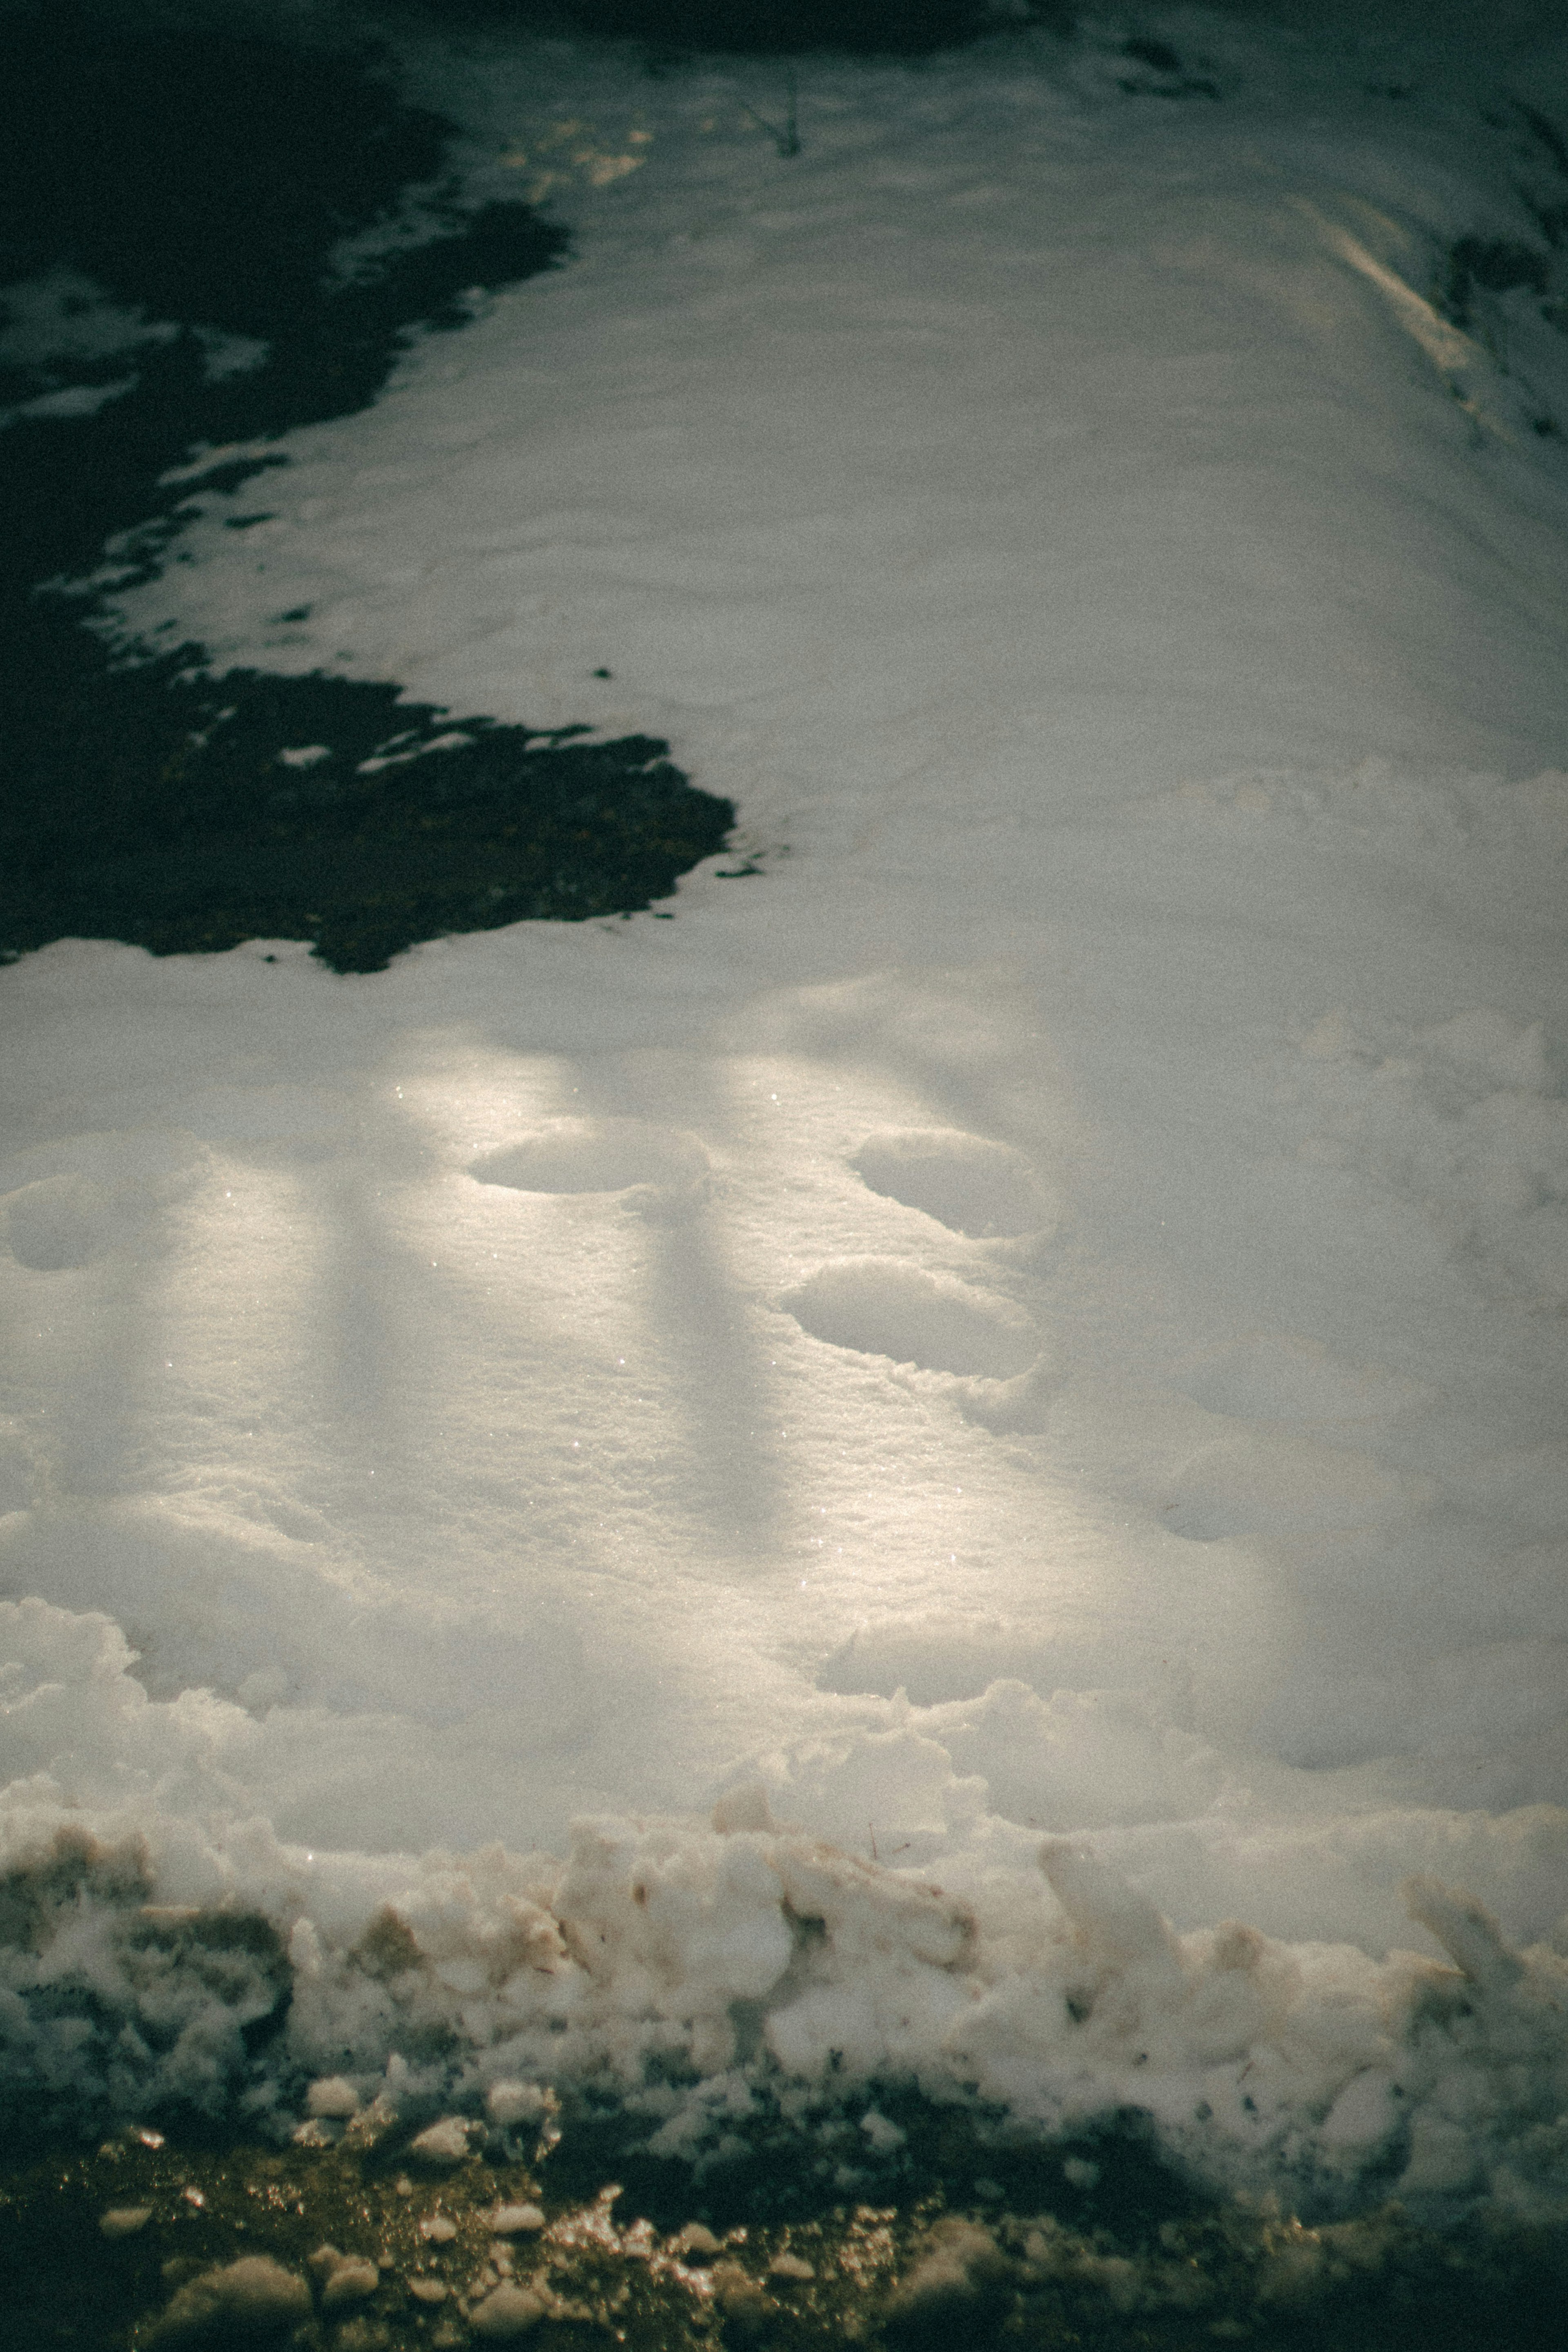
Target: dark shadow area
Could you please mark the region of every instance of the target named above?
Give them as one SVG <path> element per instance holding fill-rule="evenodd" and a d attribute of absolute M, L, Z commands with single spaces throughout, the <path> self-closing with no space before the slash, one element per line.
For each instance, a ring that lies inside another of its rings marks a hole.
<path fill-rule="evenodd" d="M 17 793 L 14 767 L 0 816 L 0 953 L 10 958 L 61 937 L 110 937 L 162 953 L 226 950 L 247 938 L 313 940 L 317 955 L 338 972 L 378 971 L 412 942 L 532 919 L 574 920 L 643 908 L 672 891 L 680 874 L 723 846 L 732 805 L 690 787 L 657 740 L 638 736 L 594 746 L 481 718 L 450 731 L 432 706 L 399 704 L 397 686 L 233 670 L 221 678 L 184 676 L 175 655 L 156 665 L 99 673 L 87 706 L 79 677 L 55 681 L 73 696 L 31 732 L 33 793 Z M 290 768 L 285 752 L 302 738 L 310 763 Z"/>
<path fill-rule="evenodd" d="M 724 2158 L 699 2166 L 649 2152 L 647 2125 L 630 2116 L 622 2099 L 585 2094 L 567 2106 L 548 2175 L 553 2192 L 572 2199 L 589 2199 L 604 2178 L 619 2179 L 633 2209 L 666 2230 L 695 2215 L 717 2231 L 747 2223 L 796 2224 L 856 2201 L 909 2211 L 927 2204 L 992 2204 L 1000 2211 L 1050 2211 L 1076 2228 L 1103 2228 L 1132 2243 L 1156 2242 L 1161 2228 L 1195 2221 L 1213 2205 L 1162 2157 L 1146 2120 L 1131 2111 L 1105 2115 L 1063 2139 L 1021 2127 L 997 2109 L 936 2104 L 909 2082 L 891 2081 L 847 2093 L 840 2106 L 821 2089 L 804 2124 L 797 2105 L 788 2114 L 769 2097 L 765 2076 L 747 2116 L 731 2128 Z M 861 2126 L 868 2112 L 895 2127 L 880 2151 Z"/>
<path fill-rule="evenodd" d="M 1274 2206 L 1192 2192 L 1154 2158 L 1136 2117 L 1115 2116 L 1011 2158 L 966 2118 L 886 2086 L 875 2113 L 909 2129 L 909 2161 L 851 2177 L 821 2149 L 827 2113 L 779 2141 L 767 2166 L 638 2168 L 625 2147 L 568 2116 L 559 2146 L 471 2153 L 441 2168 L 420 2162 L 403 2130 L 382 2147 L 260 2146 L 195 2130 L 165 2139 L 147 2127 L 119 2132 L 92 2153 L 66 2145 L 37 2152 L 0 2182 L 0 2290 L 17 2345 L 70 2344 L 114 2352 L 156 2346 L 292 2346 L 300 2352 L 397 2352 L 497 2339 L 589 2347 L 617 2341 L 632 2352 L 716 2352 L 733 2347 L 829 2352 L 851 2341 L 882 2352 L 1206 2352 L 1228 2342 L 1272 2352 L 1531 2352 L 1556 2341 L 1565 2278 L 1561 2240 L 1546 2223 L 1463 2224 L 1440 2236 L 1388 2203 L 1355 2221 L 1309 2229 Z M 852 2105 L 841 2116 L 842 2133 L 864 2145 Z"/>
<path fill-rule="evenodd" d="M 1444 313 L 1460 329 L 1469 332 L 1475 325 L 1479 293 L 1505 293 L 1520 288 L 1544 299 L 1552 289 L 1552 257 L 1548 253 L 1513 241 L 1484 239 L 1469 235 L 1457 240 L 1447 251 L 1442 291 Z"/>
<path fill-rule="evenodd" d="M 1122 53 L 1132 69 L 1119 78 L 1119 88 L 1127 96 L 1151 96 L 1176 100 L 1197 97 L 1217 100 L 1222 96 L 1218 84 L 1208 75 L 1189 72 L 1181 56 L 1166 41 L 1134 37 L 1124 42 Z"/>
<path fill-rule="evenodd" d="M 1027 11 L 989 0 L 425 0 L 431 14 L 454 21 L 647 42 L 656 52 L 785 55 L 819 51 L 862 57 L 926 57 L 1028 20 L 1055 31 L 1068 30 L 1076 11 L 1053 0 L 1040 0 Z"/>
<path fill-rule="evenodd" d="M 1537 380 L 1528 331 L 1531 311 L 1558 336 L 1568 332 L 1568 142 L 1548 116 L 1518 100 L 1510 111 L 1525 134 L 1526 175 L 1517 192 L 1541 231 L 1541 243 L 1469 234 L 1458 237 L 1439 257 L 1432 289 L 1434 304 L 1453 324 L 1482 345 L 1502 375 L 1516 377 L 1525 400 L 1530 430 L 1540 439 L 1559 443 L 1563 439 L 1560 368 Z"/>
<path fill-rule="evenodd" d="M 288 460 L 265 445 L 295 427 L 355 413 L 373 401 L 414 335 L 463 328 L 478 297 L 557 264 L 567 237 L 519 202 L 465 207 L 446 160 L 455 127 L 401 100 L 382 59 L 199 23 L 135 26 L 77 0 L 0 21 L 0 597 L 7 655 L 0 694 L 7 760 L 0 787 L 0 960 L 68 936 L 112 937 L 163 952 L 226 949 L 247 936 L 309 939 L 335 970 L 374 970 L 413 940 L 535 917 L 569 919 L 645 907 L 726 837 L 731 804 L 692 789 L 650 738 L 591 746 L 480 718 L 464 721 L 465 741 L 423 758 L 444 713 L 399 702 L 396 685 L 210 671 L 202 646 L 116 652 L 101 629 L 103 592 L 156 577 L 203 491 L 226 493 Z"/>

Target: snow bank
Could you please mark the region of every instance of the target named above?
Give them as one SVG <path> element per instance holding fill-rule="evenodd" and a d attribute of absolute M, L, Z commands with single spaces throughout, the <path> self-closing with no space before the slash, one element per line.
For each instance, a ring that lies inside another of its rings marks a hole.
<path fill-rule="evenodd" d="M 1117 2111 L 1152 2117 L 1173 2153 L 1212 2185 L 1272 2184 L 1304 2209 L 1333 2209 L 1388 2189 L 1439 2214 L 1482 2200 L 1528 2219 L 1560 2218 L 1568 2060 L 1562 2027 L 1568 1961 L 1543 1945 L 1516 1950 L 1485 1906 L 1427 1874 L 1406 1882 L 1406 1906 L 1448 1958 L 1277 1941 L 1235 1921 L 1181 1936 L 1145 1896 L 1081 1843 L 1046 1840 L 1038 1863 L 962 1872 L 967 1892 L 775 1827 L 756 1790 L 720 1811 L 721 1828 L 598 1819 L 578 1824 L 567 1861 L 484 1854 L 370 1863 L 280 1849 L 258 1823 L 217 1832 L 162 1821 L 140 1832 L 112 1816 L 58 1817 L 19 1803 L 6 1811 L 5 2068 L 7 2095 L 26 2109 L 90 2126 L 161 2108 L 245 2113 L 262 2128 L 319 2143 L 413 2130 L 410 2158 L 438 2168 L 546 2113 L 544 2092 L 616 2087 L 655 2152 L 698 2160 L 744 2147 L 747 2121 L 771 2108 L 863 2101 L 887 2081 L 913 2083 L 938 2102 L 986 2102 L 1047 2133 Z"/>
<path fill-rule="evenodd" d="M 77 2129 L 165 2111 L 245 2115 L 254 2127 L 320 2144 L 401 2128 L 426 2167 L 458 2162 L 476 2139 L 537 2128 L 553 2096 L 614 2086 L 656 2152 L 698 2161 L 741 2149 L 747 2118 L 781 2101 L 832 2105 L 904 2081 L 942 2102 L 985 2102 L 1048 2134 L 1117 2111 L 1150 2116 L 1174 2155 L 1211 2184 L 1270 2181 L 1301 2207 L 1334 2208 L 1388 2189 L 1444 2211 L 1481 2200 L 1537 2219 L 1560 2210 L 1568 1958 L 1543 1941 L 1518 1948 L 1486 1906 L 1427 1872 L 1405 1881 L 1404 1906 L 1448 1957 L 1281 1939 L 1233 1920 L 1179 1933 L 1142 1885 L 1079 1838 L 1043 1841 L 986 1809 L 987 1780 L 956 1776 L 949 1749 L 980 1761 L 1046 1739 L 1090 1782 L 1099 1724 L 1073 1741 L 1083 1704 L 1047 1707 L 1022 1685 L 994 1685 L 977 1707 L 897 1708 L 894 1727 L 798 1759 L 790 1791 L 818 1814 L 857 1809 L 894 1855 L 922 1842 L 942 1856 L 925 1870 L 870 1859 L 775 1821 L 763 1780 L 737 1783 L 716 1808 L 713 1826 L 601 1816 L 575 1823 L 568 1854 L 363 1857 L 283 1846 L 266 1822 L 216 1818 L 190 1787 L 191 1748 L 220 1748 L 243 1709 L 145 1700 L 112 1628 L 33 1603 L 3 1607 L 53 1681 L 8 1673 L 8 1763 L 59 1740 L 70 1793 L 42 1771 L 11 1782 L 4 1809 L 4 2080 L 18 2109 Z M 1495 1882 L 1512 1911 L 1568 1900 L 1562 1819 L 1433 1822 L 1432 1850 Z M 1139 1832 L 1141 1878 L 1176 1868 L 1203 1882 L 1204 1817 L 1159 1840 Z M 1254 1821 L 1245 1870 L 1260 1885 L 1290 1876 L 1288 1829 L 1269 1846 Z M 1200 1797 L 1216 1759 L 1176 1739 L 1165 1777 Z M 1411 1822 L 1360 1823 L 1376 1862 L 1411 1840 Z M 121 1683 L 120 1759 L 95 1692 Z M 1304 1824 L 1307 1843 L 1346 1840 L 1345 1824 Z"/>

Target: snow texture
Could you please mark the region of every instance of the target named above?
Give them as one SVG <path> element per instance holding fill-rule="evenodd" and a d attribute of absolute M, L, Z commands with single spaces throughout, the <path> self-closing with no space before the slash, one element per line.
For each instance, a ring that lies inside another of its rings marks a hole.
<path fill-rule="evenodd" d="M 476 189 L 525 194 L 571 228 L 575 257 L 413 349 L 371 411 L 290 436 L 253 531 L 208 494 L 166 575 L 123 596 L 126 630 L 201 638 L 221 660 L 406 680 L 411 695 L 533 726 L 649 731 L 740 812 L 739 849 L 684 880 L 666 920 L 531 925 L 426 945 L 376 976 L 335 978 L 287 942 L 204 959 L 66 941 L 4 971 L 0 1431 L 0 2048 L 8 2092 L 73 2127 L 176 2105 L 328 2139 L 400 2118 L 433 2169 L 609 2079 L 664 2153 L 711 2155 L 759 2099 L 910 2078 L 936 2099 L 997 2101 L 1045 2129 L 1140 2109 L 1199 2177 L 1318 2200 L 1561 2216 L 1568 2195 L 1567 970 L 1566 465 L 1568 345 L 1517 290 L 1444 312 L 1443 256 L 1465 236 L 1543 242 L 1562 174 L 1516 101 L 1568 123 L 1568 55 L 1526 12 L 1410 12 L 1139 10 L 909 65 L 813 58 L 800 68 L 799 156 L 760 136 L 768 67 L 703 59 L 650 79 L 631 50 L 401 26 L 412 93 L 464 122 Z M 305 2309 L 300 2281 L 253 2261 L 181 2287 L 165 2332 Z M 1180 55 L 1188 101 L 1127 56 L 1134 33 Z M 473 2322 L 498 2340 L 531 2323 L 504 2286 Z M 933 2295 L 980 2258 L 956 2239 L 931 2254 Z"/>

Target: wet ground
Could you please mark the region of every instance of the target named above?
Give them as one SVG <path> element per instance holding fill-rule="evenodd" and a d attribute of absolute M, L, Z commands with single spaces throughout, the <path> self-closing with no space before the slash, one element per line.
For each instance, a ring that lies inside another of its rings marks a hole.
<path fill-rule="evenodd" d="M 1531 2352 L 1551 2340 L 1567 2279 L 1563 2250 L 1530 2228 L 1433 2235 L 1394 2208 L 1312 2229 L 1270 2207 L 1206 2200 L 1159 2168 L 1137 2134 L 1107 2126 L 1069 2149 L 988 2143 L 970 2118 L 915 2109 L 904 2100 L 905 2148 L 893 2164 L 867 2166 L 863 2121 L 840 2116 L 844 2160 L 821 2150 L 829 2118 L 703 2177 L 612 2147 L 618 2126 L 583 2115 L 534 2145 L 463 2148 L 463 2133 L 376 2131 L 362 2120 L 329 2147 L 212 2147 L 136 2129 L 93 2150 L 41 2154 L 0 2186 L 0 2304 L 15 2343 L 133 2352 L 143 2347 L 287 2344 L 317 2352 L 404 2352 L 527 2339 L 561 2348 L 620 2343 L 644 2352 L 742 2345 L 797 2352 L 845 2340 L 900 2352 L 1082 2347 L 1092 2352 L 1187 2352 L 1228 2343 L 1292 2352 L 1330 2342 L 1340 2352 Z"/>
<path fill-rule="evenodd" d="M 595 744 L 399 701 L 396 683 L 212 670 L 203 646 L 118 643 L 106 619 L 104 595 L 179 560 L 179 535 L 204 496 L 256 485 L 241 530 L 262 523 L 282 435 L 370 405 L 413 337 L 461 331 L 488 293 L 560 262 L 567 237 L 521 203 L 466 205 L 448 152 L 455 127 L 402 100 L 382 61 L 225 28 L 120 27 L 103 10 L 78 5 L 16 16 L 0 25 L 0 622 L 9 650 L 0 709 L 7 756 L 0 793 L 0 958 L 70 936 L 117 939 L 162 953 L 224 950 L 246 938 L 307 939 L 335 971 L 373 971 L 413 941 L 534 918 L 569 919 L 647 908 L 726 840 L 731 803 L 692 788 L 653 738 Z"/>

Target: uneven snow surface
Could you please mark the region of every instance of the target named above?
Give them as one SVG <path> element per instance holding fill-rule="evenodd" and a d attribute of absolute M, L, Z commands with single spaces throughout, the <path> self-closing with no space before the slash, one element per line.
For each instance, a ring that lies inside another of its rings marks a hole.
<path fill-rule="evenodd" d="M 650 79 L 630 52 L 405 32 L 411 92 L 465 124 L 476 186 L 533 197 L 572 229 L 575 257 L 414 351 L 372 411 L 291 436 L 264 526 L 230 532 L 214 495 L 164 578 L 126 597 L 125 627 L 201 637 L 219 660 L 402 679 L 412 696 L 512 721 L 664 734 L 693 781 L 737 801 L 737 847 L 683 882 L 672 915 L 455 938 L 346 980 L 277 942 L 205 960 L 68 941 L 3 972 L 0 1770 L 6 1861 L 33 1927 L 5 1956 L 5 2063 L 65 2116 L 240 2099 L 260 2125 L 328 2133 L 373 2099 L 507 2127 L 547 2082 L 608 2071 L 672 2153 L 712 2147 L 757 2088 L 904 2075 L 1051 2124 L 1140 2106 L 1207 2178 L 1542 2211 L 1568 2193 L 1567 966 L 1562 950 L 1568 831 L 1568 344 L 1517 291 L 1460 330 L 1430 301 L 1457 237 L 1543 243 L 1524 199 L 1566 193 L 1514 98 L 1568 125 L 1568 53 L 1460 47 L 1183 10 L 1140 15 L 1220 96 L 1129 91 L 1121 18 L 1068 46 L 1028 32 L 914 68 L 812 59 L 800 68 L 800 155 L 783 159 L 741 106 L 779 103 L 768 64 L 695 64 Z M 240 2036 L 287 1984 L 288 2023 L 254 2063 Z M 695 2063 L 695 2091 L 644 2075 L 674 2049 Z"/>

